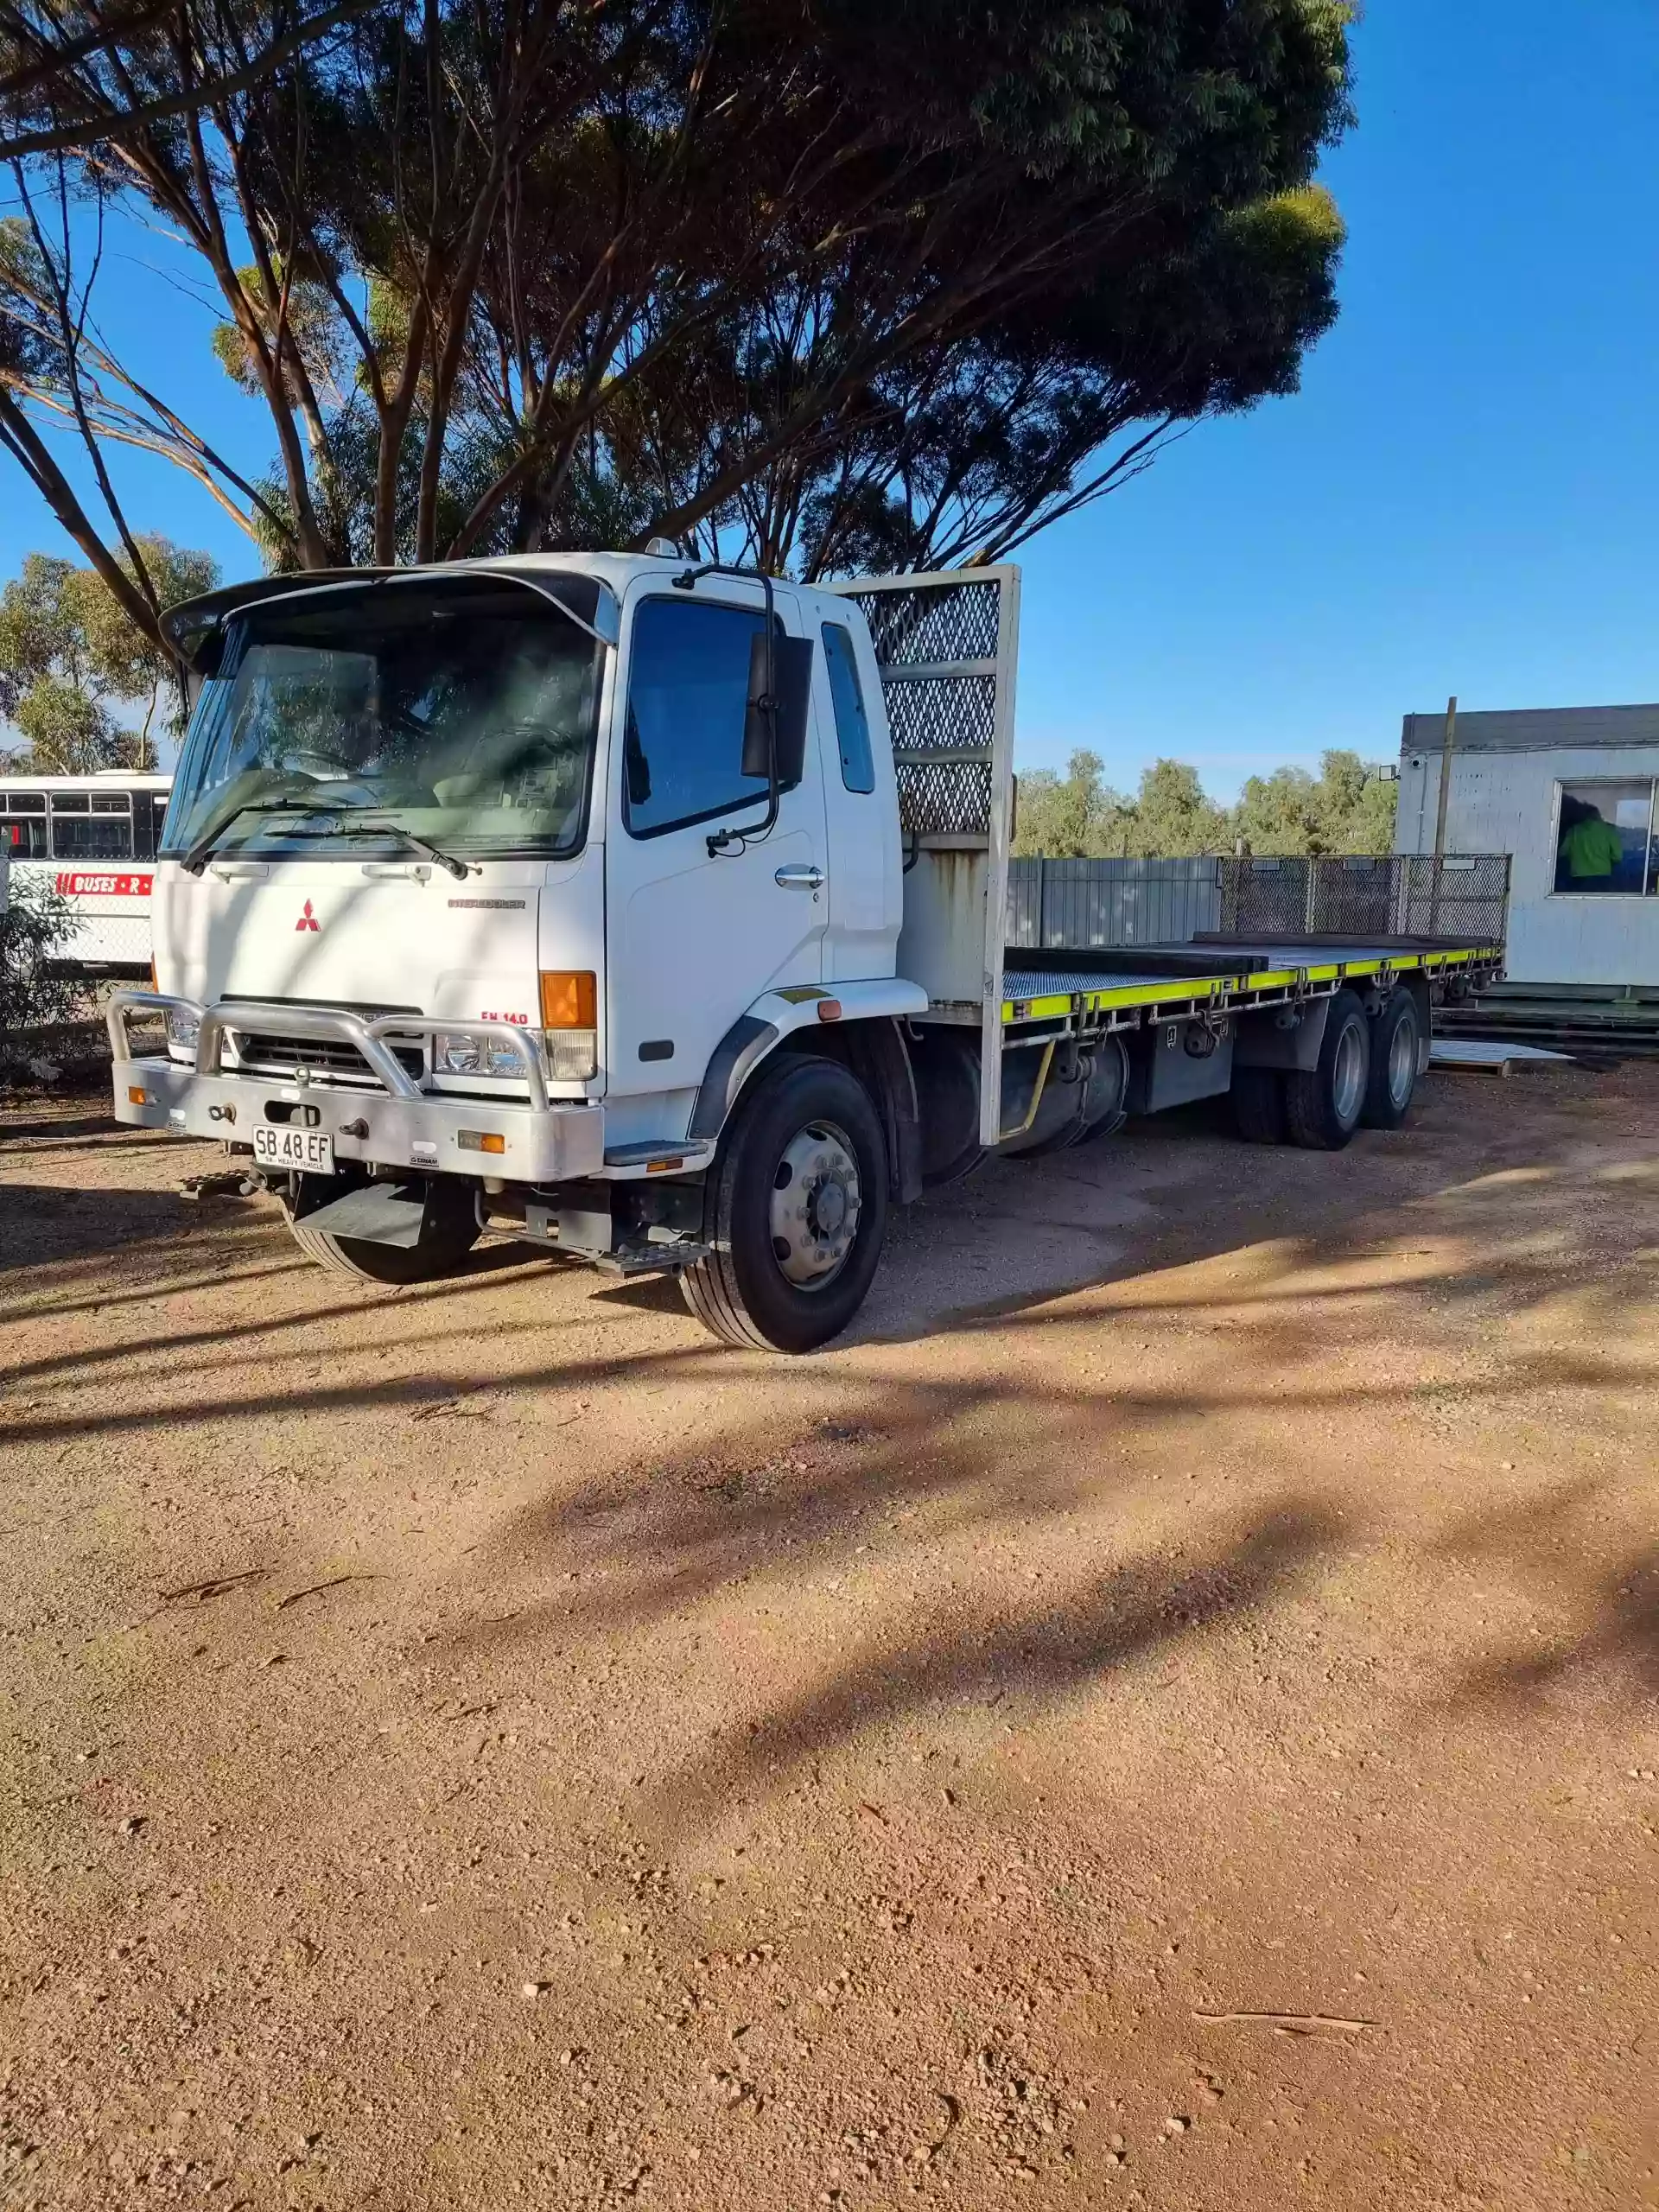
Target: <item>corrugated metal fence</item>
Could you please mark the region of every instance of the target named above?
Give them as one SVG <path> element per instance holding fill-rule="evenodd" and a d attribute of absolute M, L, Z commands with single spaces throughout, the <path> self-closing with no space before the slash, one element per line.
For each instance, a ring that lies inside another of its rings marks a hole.
<path fill-rule="evenodd" d="M 1015 948 L 1084 948 L 1185 942 L 1198 933 L 1219 930 L 1222 919 L 1222 861 L 1213 858 L 1166 860 L 1015 858 L 1009 864 L 1008 944 Z"/>
<path fill-rule="evenodd" d="M 1503 855 L 1360 858 L 1014 859 L 1009 864 L 1007 943 L 1014 949 L 1077 949 L 1184 943 L 1202 933 L 1236 938 L 1302 933 L 1423 934 L 1504 941 L 1510 862 Z"/>

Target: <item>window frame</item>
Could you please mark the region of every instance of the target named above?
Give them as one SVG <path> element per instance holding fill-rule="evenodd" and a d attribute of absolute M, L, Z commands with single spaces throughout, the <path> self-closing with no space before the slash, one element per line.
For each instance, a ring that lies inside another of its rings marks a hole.
<path fill-rule="evenodd" d="M 628 732 L 639 619 L 646 608 L 655 604 L 747 615 L 760 627 L 765 621 L 765 602 L 753 606 L 735 600 L 657 590 L 643 594 L 632 602 L 628 617 L 626 668 L 620 671 L 615 732 L 621 823 L 626 834 L 633 841 L 642 843 L 766 804 L 767 794 L 764 785 L 702 810 L 642 829 L 632 821 L 627 781 Z M 773 618 L 779 637 L 792 636 L 780 608 L 775 608 Z M 779 796 L 798 788 L 805 774 L 802 778 L 779 784 Z M 740 777 L 743 729 L 741 724 L 738 734 Z"/>
<path fill-rule="evenodd" d="M 1587 899 L 1596 902 L 1643 900 L 1659 896 L 1659 868 L 1655 866 L 1654 842 L 1659 830 L 1659 773 L 1554 778 L 1548 884 L 1545 894 L 1548 898 Z M 1643 855 L 1643 887 L 1638 890 L 1587 891 L 1560 888 L 1557 880 L 1560 864 L 1560 822 L 1563 802 L 1568 794 L 1595 788 L 1625 790 L 1645 782 L 1649 787 L 1649 811 Z"/>

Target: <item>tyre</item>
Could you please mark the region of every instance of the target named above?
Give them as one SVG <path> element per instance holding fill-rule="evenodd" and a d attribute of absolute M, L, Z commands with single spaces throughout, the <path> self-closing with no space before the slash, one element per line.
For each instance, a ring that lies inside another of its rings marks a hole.
<path fill-rule="evenodd" d="M 1302 1148 L 1338 1151 L 1347 1145 L 1359 1122 L 1367 1094 L 1370 1066 L 1370 1028 L 1357 995 L 1343 988 L 1331 1001 L 1317 1065 L 1313 1070 L 1292 1071 L 1284 1077 L 1284 1096 L 1289 1140 Z"/>
<path fill-rule="evenodd" d="M 705 1238 L 714 1248 L 709 1258 L 683 1270 L 680 1280 L 688 1306 L 713 1334 L 734 1345 L 799 1353 L 814 1350 L 842 1332 L 861 1305 L 879 1262 L 887 1218 L 888 1169 L 880 1120 L 865 1088 L 843 1065 L 823 1058 L 785 1057 L 766 1066 L 735 1110 L 709 1179 L 705 1204 Z"/>
<path fill-rule="evenodd" d="M 421 1238 L 413 1247 L 396 1246 L 365 1239 L 334 1236 L 295 1220 L 286 1204 L 283 1210 L 289 1230 L 301 1252 L 327 1271 L 386 1285 L 410 1286 L 442 1279 L 456 1272 L 480 1236 L 473 1204 L 472 1185 L 442 1179 L 429 1186 Z"/>
<path fill-rule="evenodd" d="M 1289 1139 L 1283 1076 L 1279 1070 L 1266 1067 L 1235 1066 L 1230 1094 L 1236 1133 L 1247 1142 L 1265 1145 L 1283 1144 Z"/>
<path fill-rule="evenodd" d="M 1417 1002 L 1409 991 L 1396 988 L 1370 1025 L 1370 1068 L 1362 1118 L 1364 1126 L 1382 1130 L 1400 1128 L 1409 1109 L 1417 1081 L 1421 1038 L 1421 1016 Z"/>

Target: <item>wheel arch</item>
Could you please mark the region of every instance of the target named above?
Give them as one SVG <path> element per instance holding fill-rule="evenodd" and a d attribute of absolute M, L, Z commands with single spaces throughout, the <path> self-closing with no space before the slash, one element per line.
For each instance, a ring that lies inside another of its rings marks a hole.
<path fill-rule="evenodd" d="M 905 1030 L 905 1019 L 926 1010 L 926 993 L 900 978 L 791 988 L 763 994 L 729 1028 L 712 1054 L 694 1106 L 688 1135 L 703 1141 L 716 1141 L 760 1071 L 782 1053 L 803 1052 L 843 1065 L 864 1084 L 881 1119 L 887 1145 L 890 1198 L 906 1204 L 921 1195 L 919 1104 Z"/>

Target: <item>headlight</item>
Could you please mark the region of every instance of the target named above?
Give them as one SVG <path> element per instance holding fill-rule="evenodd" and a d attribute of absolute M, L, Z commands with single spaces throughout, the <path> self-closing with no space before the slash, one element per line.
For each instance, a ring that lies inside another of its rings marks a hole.
<path fill-rule="evenodd" d="M 456 1075 L 483 1075 L 504 1078 L 523 1077 L 525 1065 L 513 1046 L 501 1039 L 492 1039 L 486 1043 L 474 1036 L 440 1033 L 435 1041 L 435 1064 L 438 1072 Z"/>
<path fill-rule="evenodd" d="M 596 1030 L 572 1028 L 546 1031 L 543 1038 L 549 1078 L 562 1083 L 589 1081 L 596 1075 Z"/>
<path fill-rule="evenodd" d="M 482 1065 L 482 1053 L 480 1045 L 475 1038 L 461 1035 L 440 1034 L 436 1040 L 436 1057 L 439 1068 L 443 1072 L 456 1074 L 479 1073 Z"/>
<path fill-rule="evenodd" d="M 166 1031 L 169 1046 L 176 1046 L 181 1051 L 194 1054 L 198 1045 L 200 1025 L 199 1017 L 177 1008 L 168 1008 L 166 1017 Z"/>

